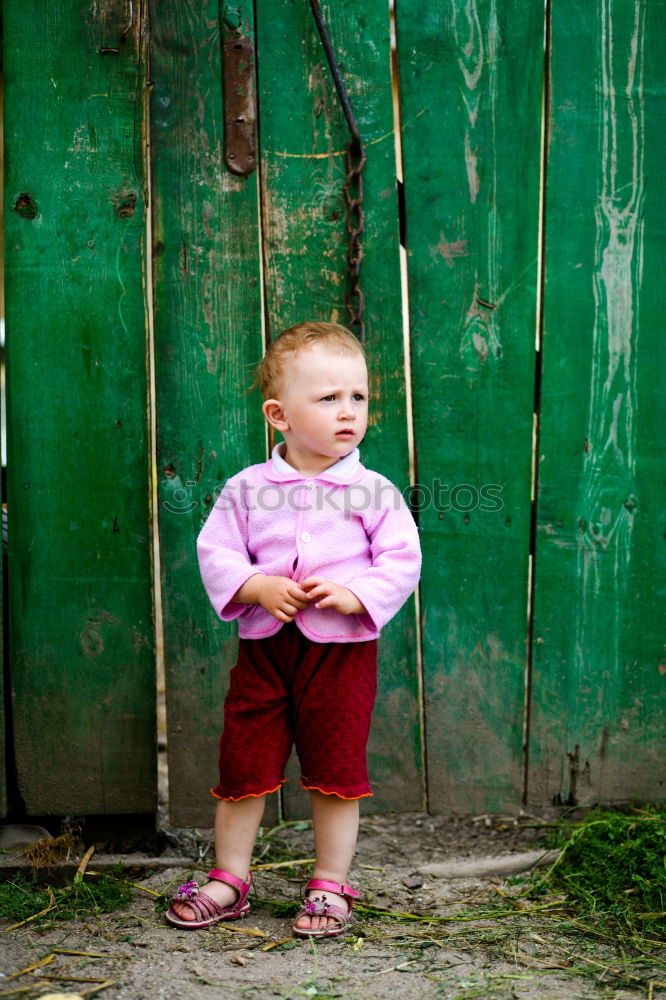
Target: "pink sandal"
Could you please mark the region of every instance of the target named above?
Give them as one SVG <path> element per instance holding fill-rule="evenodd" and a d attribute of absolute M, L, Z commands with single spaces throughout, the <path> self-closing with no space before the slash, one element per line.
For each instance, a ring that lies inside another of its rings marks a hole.
<path fill-rule="evenodd" d="M 343 933 L 352 921 L 352 912 L 353 900 L 360 898 L 360 893 L 349 885 L 332 881 L 313 878 L 306 884 L 306 892 L 312 889 L 333 892 L 344 897 L 348 904 L 348 910 L 328 902 L 325 893 L 321 896 L 307 897 L 303 900 L 303 904 L 296 917 L 293 928 L 293 933 L 298 936 L 307 937 L 334 937 Z M 296 927 L 296 921 L 303 915 L 332 917 L 338 924 L 321 928 Z"/>
<path fill-rule="evenodd" d="M 190 881 L 182 885 L 169 903 L 185 903 L 193 909 L 196 917 L 192 920 L 182 920 L 172 909 L 172 904 L 165 914 L 166 920 L 176 927 L 192 930 L 206 928 L 225 920 L 232 920 L 244 917 L 250 910 L 250 903 L 247 898 L 252 882 L 251 872 L 246 882 L 231 873 L 217 869 L 211 869 L 208 873 L 208 878 L 229 885 L 239 892 L 238 899 L 230 906 L 222 907 L 209 896 L 201 891 L 196 882 Z"/>

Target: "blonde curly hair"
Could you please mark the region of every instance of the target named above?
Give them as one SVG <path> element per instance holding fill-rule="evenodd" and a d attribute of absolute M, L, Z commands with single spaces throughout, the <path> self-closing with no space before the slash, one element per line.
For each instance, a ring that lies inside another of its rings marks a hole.
<path fill-rule="evenodd" d="M 252 388 L 260 388 L 264 400 L 275 397 L 280 387 L 280 383 L 284 373 L 284 363 L 287 358 L 292 358 L 301 350 L 314 344 L 322 344 L 328 347 L 335 347 L 343 353 L 357 353 L 365 358 L 365 352 L 360 342 L 346 327 L 335 323 L 312 321 L 306 321 L 295 325 L 283 331 L 271 344 L 257 367 Z"/>

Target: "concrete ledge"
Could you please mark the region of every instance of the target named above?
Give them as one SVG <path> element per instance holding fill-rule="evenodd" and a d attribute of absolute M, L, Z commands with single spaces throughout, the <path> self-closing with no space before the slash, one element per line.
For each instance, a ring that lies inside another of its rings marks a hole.
<path fill-rule="evenodd" d="M 537 867 L 545 866 L 553 863 L 560 852 L 556 850 L 545 851 L 541 850 L 517 854 L 475 859 L 467 861 L 435 863 L 422 866 L 417 869 L 420 874 L 445 879 L 504 876 L 521 873 Z"/>
<path fill-rule="evenodd" d="M 139 854 L 93 854 L 87 867 L 91 871 L 108 873 L 121 866 L 123 876 L 136 880 L 173 868 L 179 868 L 184 871 L 201 869 L 191 859 L 174 856 L 151 857 Z M 37 877 L 40 881 L 56 884 L 72 879 L 77 871 L 80 861 L 79 857 L 55 863 L 50 869 L 42 868 L 37 871 Z M 0 878 L 6 878 L 17 873 L 28 875 L 33 874 L 33 868 L 20 851 L 0 855 Z"/>

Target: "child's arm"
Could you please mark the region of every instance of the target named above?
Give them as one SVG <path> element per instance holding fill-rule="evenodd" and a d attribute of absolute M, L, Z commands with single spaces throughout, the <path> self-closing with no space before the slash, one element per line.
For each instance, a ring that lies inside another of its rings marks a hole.
<path fill-rule="evenodd" d="M 287 623 L 293 620 L 297 613 L 308 605 L 309 601 L 308 596 L 295 581 L 283 576 L 269 576 L 262 574 L 255 574 L 244 583 L 232 598 L 234 603 L 243 604 L 260 604 L 271 614 L 279 620 Z"/>
<path fill-rule="evenodd" d="M 377 480 L 380 487 L 372 493 L 382 499 L 382 506 L 358 513 L 363 519 L 370 549 L 371 566 L 345 581 L 346 587 L 361 605 L 363 610 L 358 612 L 361 622 L 371 629 L 379 631 L 397 612 L 417 586 L 420 574 L 421 558 L 418 531 L 413 518 L 397 488 L 387 480 L 377 474 Z"/>
<path fill-rule="evenodd" d="M 290 621 L 295 615 L 293 599 L 307 601 L 306 596 L 296 590 L 286 594 L 274 583 L 265 585 L 263 581 L 284 579 L 265 575 L 253 562 L 249 553 L 248 518 L 252 497 L 252 484 L 247 469 L 228 481 L 197 538 L 197 550 L 202 580 L 215 610 L 223 621 L 230 621 L 240 616 L 248 605 L 261 603 L 269 612 L 282 621 Z"/>

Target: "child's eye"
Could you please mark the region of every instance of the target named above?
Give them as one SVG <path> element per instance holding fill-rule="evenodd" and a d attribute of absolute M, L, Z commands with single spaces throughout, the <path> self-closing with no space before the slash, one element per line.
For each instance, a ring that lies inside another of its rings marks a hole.
<path fill-rule="evenodd" d="M 356 401 L 363 401 L 366 399 L 365 398 L 364 394 L 360 393 L 355 393 L 352 398 Z"/>
<path fill-rule="evenodd" d="M 323 397 L 322 396 L 322 401 L 332 401 L 336 399 L 335 394 L 330 394 Z"/>

